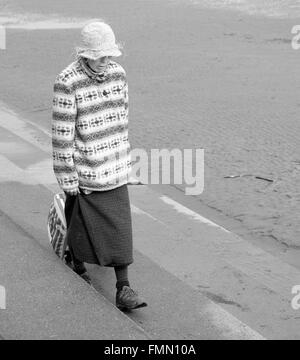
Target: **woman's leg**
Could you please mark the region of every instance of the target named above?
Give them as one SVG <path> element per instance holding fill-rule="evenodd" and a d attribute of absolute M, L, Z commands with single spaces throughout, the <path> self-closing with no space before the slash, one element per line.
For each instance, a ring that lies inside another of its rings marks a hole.
<path fill-rule="evenodd" d="M 123 266 L 118 266 L 114 267 L 117 281 L 116 285 L 117 289 L 116 298 L 116 306 L 121 310 L 128 310 L 135 309 L 147 306 L 147 303 L 143 299 L 139 298 L 138 294 L 133 290 L 130 287 L 128 279 L 128 264 Z"/>
<path fill-rule="evenodd" d="M 118 291 L 122 289 L 123 286 L 131 286 L 129 285 L 128 276 L 128 266 L 126 265 L 122 266 L 118 266 L 114 267 L 117 282 L 116 283 L 116 287 Z"/>

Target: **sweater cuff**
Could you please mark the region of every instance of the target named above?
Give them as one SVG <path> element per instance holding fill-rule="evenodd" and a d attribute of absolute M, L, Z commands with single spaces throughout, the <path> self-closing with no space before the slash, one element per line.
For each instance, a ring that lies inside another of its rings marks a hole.
<path fill-rule="evenodd" d="M 66 191 L 75 190 L 79 187 L 79 183 L 77 173 L 76 175 L 65 177 L 58 179 L 59 186 L 60 186 L 63 191 Z"/>

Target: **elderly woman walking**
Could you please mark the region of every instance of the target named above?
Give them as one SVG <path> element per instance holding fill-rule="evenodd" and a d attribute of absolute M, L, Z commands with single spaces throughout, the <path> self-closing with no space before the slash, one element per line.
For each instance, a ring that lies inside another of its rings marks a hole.
<path fill-rule="evenodd" d="M 128 86 L 125 72 L 121 65 L 110 58 L 121 56 L 120 47 L 116 44 L 114 32 L 109 25 L 100 21 L 92 21 L 83 28 L 81 34 L 81 46 L 77 48 L 77 59 L 60 73 L 55 80 L 54 90 L 52 126 L 52 136 L 54 171 L 60 186 L 66 194 L 65 213 L 68 227 L 67 238 L 72 258 L 74 271 L 90 283 L 90 279 L 83 262 L 105 266 L 114 267 L 116 278 L 116 306 L 122 310 L 139 308 L 147 305 L 130 286 L 128 278 L 128 266 L 133 262 L 132 229 L 130 206 L 127 184 L 131 168 L 130 145 L 128 138 Z"/>

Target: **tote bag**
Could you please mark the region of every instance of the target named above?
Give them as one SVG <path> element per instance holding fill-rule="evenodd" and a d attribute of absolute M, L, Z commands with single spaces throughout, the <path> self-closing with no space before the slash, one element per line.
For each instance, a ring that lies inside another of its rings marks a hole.
<path fill-rule="evenodd" d="M 53 249 L 57 256 L 67 263 L 70 261 L 69 257 L 69 253 L 67 243 L 67 227 L 64 210 L 65 208 L 65 193 L 59 193 L 54 196 L 53 202 L 50 207 L 47 224 L 48 234 L 49 240 L 53 248 Z"/>

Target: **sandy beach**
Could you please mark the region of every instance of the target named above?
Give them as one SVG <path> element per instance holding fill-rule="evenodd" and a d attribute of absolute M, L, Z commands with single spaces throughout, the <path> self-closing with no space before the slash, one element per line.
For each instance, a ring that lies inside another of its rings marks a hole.
<path fill-rule="evenodd" d="M 205 192 L 197 197 L 198 201 L 231 219 L 239 221 L 248 234 L 264 239 L 270 239 L 288 249 L 300 249 L 300 169 L 299 74 L 300 51 L 291 48 L 291 28 L 298 23 L 296 18 L 279 19 L 217 9 L 205 9 L 190 1 L 156 1 L 112 0 L 108 1 L 88 0 L 84 2 L 65 0 L 42 1 L 34 0 L 14 0 L 9 2 L 0 0 L 1 14 L 32 14 L 79 19 L 99 17 L 111 22 L 120 41 L 124 43 L 124 56 L 120 61 L 127 70 L 130 89 L 130 134 L 132 147 L 150 149 L 205 148 Z M 51 125 L 52 86 L 56 74 L 73 60 L 73 50 L 80 29 L 30 30 L 7 28 L 7 50 L 0 50 L 0 99 L 23 116 L 49 130 Z M 182 192 L 184 185 L 175 185 Z M 234 177 L 245 174 L 250 176 Z"/>

